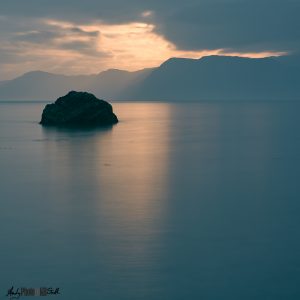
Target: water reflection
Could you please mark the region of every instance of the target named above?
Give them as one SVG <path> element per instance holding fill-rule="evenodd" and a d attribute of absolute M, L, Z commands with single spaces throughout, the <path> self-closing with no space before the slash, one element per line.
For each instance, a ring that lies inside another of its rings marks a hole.
<path fill-rule="evenodd" d="M 127 103 L 113 105 L 121 122 L 109 130 L 81 131 L 46 130 L 31 120 L 38 120 L 42 107 L 34 105 L 9 106 L 1 107 L 0 117 L 3 121 L 0 130 L 1 142 L 1 188 L 0 235 L 4 237 L 1 247 L 0 265 L 5 271 L 1 279 L 1 289 L 5 290 L 13 283 L 20 286 L 43 286 L 49 284 L 63 288 L 62 299 L 108 299 L 112 300 L 219 299 L 298 299 L 300 295 L 297 266 L 299 262 L 300 244 L 297 238 L 299 232 L 300 190 L 299 179 L 300 159 L 299 103 L 276 103 L 153 104 Z"/>
<path fill-rule="evenodd" d="M 156 277 L 152 272 L 158 272 L 160 261 L 160 244 L 162 222 L 165 222 L 165 202 L 167 195 L 169 136 L 169 123 L 170 106 L 166 104 L 150 104 L 145 103 L 136 105 L 124 104 L 118 104 L 114 107 L 121 122 L 109 130 L 91 130 L 85 131 L 48 128 L 43 129 L 45 157 L 54 158 L 46 167 L 51 178 L 57 183 L 55 177 L 59 176 L 60 184 L 52 184 L 53 190 L 49 193 L 55 193 L 54 189 L 59 189 L 64 198 L 60 197 L 59 208 L 64 210 L 62 203 L 65 202 L 64 218 L 57 222 L 57 229 L 62 228 L 67 231 L 87 232 L 92 233 L 93 239 L 79 238 L 87 242 L 94 252 L 98 252 L 96 264 L 102 269 L 102 276 L 107 271 L 104 281 L 114 280 L 119 289 L 124 289 L 124 293 L 135 291 L 136 296 L 152 284 Z"/>

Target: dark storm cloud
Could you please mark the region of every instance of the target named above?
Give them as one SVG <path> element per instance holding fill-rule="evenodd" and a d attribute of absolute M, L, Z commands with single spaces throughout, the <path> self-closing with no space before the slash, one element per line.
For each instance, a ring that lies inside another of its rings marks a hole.
<path fill-rule="evenodd" d="M 96 19 L 103 20 L 110 23 L 114 23 L 127 22 L 133 20 L 143 7 L 147 7 L 143 1 L 135 0 L 126 1 L 118 0 L 103 1 L 93 0 L 87 0 L 83 1 L 75 0 L 28 0 L 24 1 L 16 0 L 12 0 L 0 3 L 0 11 L 2 15 L 8 15 L 38 17 L 46 17 L 72 21 L 78 23 L 92 21 Z"/>
<path fill-rule="evenodd" d="M 227 49 L 239 51 L 288 50 L 298 49 L 300 37 L 300 20 L 299 16 L 300 8 L 300 0 L 190 0 L 184 1 L 172 0 L 160 0 L 151 1 L 131 0 L 127 1 L 119 0 L 102 1 L 98 0 L 50 0 L 30 0 L 24 1 L 14 0 L 0 2 L 0 14 L 13 18 L 18 16 L 36 18 L 50 18 L 67 21 L 79 24 L 84 23 L 91 23 L 97 20 L 115 24 L 143 20 L 142 11 L 154 11 L 151 20 L 157 26 L 156 30 L 170 40 L 180 49 L 190 50 L 213 49 Z"/>
<path fill-rule="evenodd" d="M 261 0 L 259 1 L 203 1 L 199 4 L 174 10 L 166 16 L 159 14 L 159 29 L 166 37 L 174 42 L 179 48 L 186 49 L 218 49 L 220 48 L 237 51 L 291 50 L 299 48 L 300 38 L 300 20 L 299 16 L 300 10 L 300 1 L 279 0 L 271 1 Z"/>

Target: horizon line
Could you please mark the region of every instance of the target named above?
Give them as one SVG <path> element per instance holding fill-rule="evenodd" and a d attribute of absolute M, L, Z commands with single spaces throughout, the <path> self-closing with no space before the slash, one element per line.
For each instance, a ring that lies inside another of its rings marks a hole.
<path fill-rule="evenodd" d="M 199 60 L 210 57 L 222 57 L 237 58 L 257 60 L 287 56 L 292 55 L 286 52 L 279 52 L 277 53 L 272 53 L 272 55 L 260 57 L 253 57 L 241 54 L 233 54 L 235 53 L 229 54 L 219 54 L 205 55 L 198 58 L 180 57 L 171 57 L 164 61 L 159 65 L 158 66 L 148 67 L 131 71 L 131 70 L 120 69 L 116 68 L 109 68 L 99 72 L 100 73 L 73 74 L 65 73 L 67 74 L 61 73 L 51 72 L 37 69 L 35 70 L 31 70 L 21 74 L 9 79 L 6 79 L 0 80 L 0 82 L 4 82 L 14 80 L 21 77 L 31 73 L 39 73 L 69 77 L 94 76 L 98 76 L 103 73 L 110 71 L 116 71 L 132 73 L 159 68 L 159 67 L 170 60 L 176 59 L 187 60 Z"/>

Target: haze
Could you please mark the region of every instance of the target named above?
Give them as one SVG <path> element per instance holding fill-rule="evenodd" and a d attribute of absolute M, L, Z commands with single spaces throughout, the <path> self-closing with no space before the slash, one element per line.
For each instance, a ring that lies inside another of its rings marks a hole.
<path fill-rule="evenodd" d="M 110 67 L 132 71 L 150 67 L 155 67 L 171 57 L 199 58 L 210 54 L 235 55 L 249 57 L 263 57 L 297 53 L 299 49 L 299 20 L 297 12 L 300 5 L 298 1 L 286 1 L 280 0 L 272 1 L 272 7 L 269 1 L 251 1 L 235 0 L 225 1 L 191 0 L 183 2 L 177 1 L 139 1 L 133 0 L 124 2 L 119 0 L 107 1 L 88 0 L 83 2 L 78 0 L 48 1 L 29 0 L 23 1 L 12 0 L 0 3 L 0 80 L 10 79 L 32 70 L 40 70 L 70 75 L 98 73 Z"/>

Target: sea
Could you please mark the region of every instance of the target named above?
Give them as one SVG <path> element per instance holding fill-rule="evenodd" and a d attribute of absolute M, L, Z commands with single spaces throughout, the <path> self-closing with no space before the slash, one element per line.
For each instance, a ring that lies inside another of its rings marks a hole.
<path fill-rule="evenodd" d="M 0 299 L 18 298 L 18 290 L 47 288 L 49 299 L 153 300 L 300 300 L 300 102 L 203 102 L 199 103 L 139 102 L 111 102 L 120 122 L 112 128 L 76 130 L 45 128 L 38 124 L 45 102 L 0 102 Z"/>

